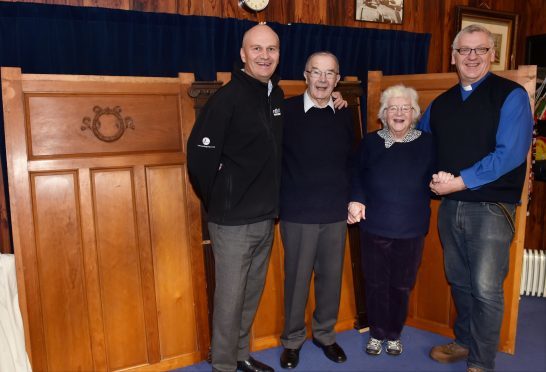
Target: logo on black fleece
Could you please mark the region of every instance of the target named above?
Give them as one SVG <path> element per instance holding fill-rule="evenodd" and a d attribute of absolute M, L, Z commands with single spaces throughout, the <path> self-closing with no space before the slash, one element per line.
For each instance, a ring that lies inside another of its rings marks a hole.
<path fill-rule="evenodd" d="M 210 138 L 206 137 L 203 137 L 202 140 L 202 144 L 196 145 L 199 147 L 211 149 L 214 149 L 215 147 L 214 145 L 210 145 L 211 141 Z"/>

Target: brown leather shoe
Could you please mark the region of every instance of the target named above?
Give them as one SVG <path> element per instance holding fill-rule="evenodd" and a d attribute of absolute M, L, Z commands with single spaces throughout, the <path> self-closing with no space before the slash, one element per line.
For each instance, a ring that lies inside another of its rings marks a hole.
<path fill-rule="evenodd" d="M 468 367 L 467 370 L 467 372 L 484 372 L 484 370 L 478 367 Z"/>
<path fill-rule="evenodd" d="M 439 345 L 432 348 L 429 355 L 434 360 L 441 363 L 452 363 L 468 359 L 469 349 L 458 344 L 454 342 L 452 342 L 444 345 Z"/>

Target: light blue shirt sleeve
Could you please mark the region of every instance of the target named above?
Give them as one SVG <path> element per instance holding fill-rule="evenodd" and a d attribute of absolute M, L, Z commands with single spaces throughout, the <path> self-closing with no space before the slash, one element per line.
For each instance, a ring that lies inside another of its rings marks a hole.
<path fill-rule="evenodd" d="M 476 189 L 483 185 L 494 181 L 515 168 L 525 161 L 532 140 L 533 120 L 529 102 L 529 98 L 525 90 L 517 88 L 508 95 L 501 109 L 499 124 L 496 136 L 496 145 L 495 150 L 467 169 L 461 170 L 460 174 L 466 186 L 471 189 Z M 430 131 L 430 125 L 428 127 Z"/>
<path fill-rule="evenodd" d="M 432 101 L 422 115 L 419 121 L 416 126 L 416 129 L 429 133 L 431 132 L 430 123 L 430 108 L 432 104 Z"/>

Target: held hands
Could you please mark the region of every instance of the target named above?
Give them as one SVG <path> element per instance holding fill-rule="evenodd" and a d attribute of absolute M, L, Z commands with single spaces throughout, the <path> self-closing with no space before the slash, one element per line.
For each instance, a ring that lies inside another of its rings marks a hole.
<path fill-rule="evenodd" d="M 466 189 L 466 185 L 465 185 L 463 180 L 461 176 L 456 177 L 452 174 L 444 171 L 440 171 L 432 176 L 432 179 L 429 185 L 431 191 L 437 195 L 444 195 L 459 191 Z"/>
<path fill-rule="evenodd" d="M 334 107 L 338 110 L 342 108 L 344 108 L 348 106 L 348 102 L 345 100 L 343 98 L 340 92 L 336 91 L 331 93 L 334 104 Z"/>
<path fill-rule="evenodd" d="M 366 218 L 365 215 L 365 208 L 366 208 L 364 204 L 357 202 L 350 202 L 348 206 L 348 214 L 347 223 L 349 224 L 353 224 L 359 222 L 364 219 Z"/>

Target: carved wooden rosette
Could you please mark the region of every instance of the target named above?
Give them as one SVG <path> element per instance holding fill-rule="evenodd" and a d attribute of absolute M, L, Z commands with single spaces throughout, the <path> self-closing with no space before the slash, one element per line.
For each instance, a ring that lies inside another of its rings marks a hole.
<path fill-rule="evenodd" d="M 99 106 L 94 106 L 93 110 L 95 114 L 94 118 L 86 117 L 82 118 L 82 123 L 81 130 L 85 132 L 86 128 L 91 130 L 97 139 L 106 142 L 114 142 L 121 138 L 125 132 L 125 128 L 136 129 L 133 120 L 129 117 L 122 118 L 121 113 L 122 109 L 118 105 L 111 109 L 112 108 L 107 107 L 103 109 Z M 114 121 L 113 125 L 109 125 L 101 122 L 101 117 L 106 116 L 102 119 L 108 119 L 107 117 L 113 117 Z M 103 132 L 108 132 L 109 126 L 114 128 L 113 134 L 109 135 Z"/>

